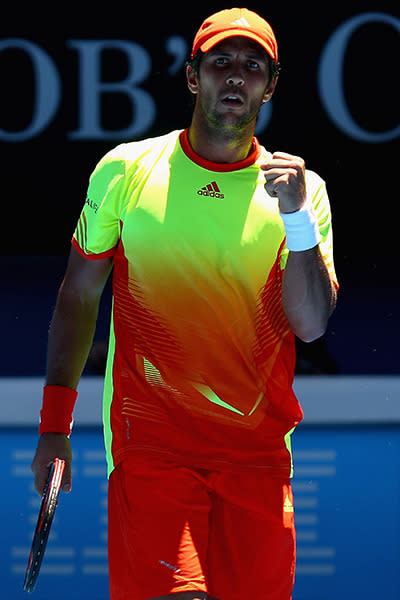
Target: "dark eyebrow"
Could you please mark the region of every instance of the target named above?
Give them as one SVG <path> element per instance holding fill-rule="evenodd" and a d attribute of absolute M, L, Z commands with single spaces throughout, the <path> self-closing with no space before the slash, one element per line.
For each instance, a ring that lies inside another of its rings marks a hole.
<path fill-rule="evenodd" d="M 227 56 L 231 56 L 233 54 L 226 51 L 218 50 L 218 48 L 213 48 L 206 53 L 206 54 L 211 55 Z"/>
<path fill-rule="evenodd" d="M 229 52 L 225 50 L 219 50 L 216 48 L 212 48 L 211 50 L 206 53 L 210 56 L 215 56 L 230 57 L 234 54 L 233 52 Z M 264 53 L 260 52 L 254 52 L 252 49 L 251 51 L 245 54 L 245 58 L 254 60 L 258 60 L 258 61 L 266 59 Z"/>

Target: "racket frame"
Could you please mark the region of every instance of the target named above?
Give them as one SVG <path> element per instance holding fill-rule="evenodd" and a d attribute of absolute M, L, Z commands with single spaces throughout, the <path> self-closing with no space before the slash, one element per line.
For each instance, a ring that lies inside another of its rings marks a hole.
<path fill-rule="evenodd" d="M 62 481 L 65 465 L 65 461 L 59 458 L 55 458 L 54 462 L 51 463 L 48 477 L 45 488 L 43 493 L 38 517 L 28 561 L 23 588 L 24 591 L 30 593 L 34 591 L 41 566 L 47 543 L 57 504 L 58 497 Z"/>

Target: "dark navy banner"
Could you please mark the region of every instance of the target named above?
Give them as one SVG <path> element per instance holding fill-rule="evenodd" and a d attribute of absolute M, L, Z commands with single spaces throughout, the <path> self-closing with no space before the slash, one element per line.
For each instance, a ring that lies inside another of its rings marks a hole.
<path fill-rule="evenodd" d="M 211 3 L 148 6 L 131 3 L 65 5 L 53 10 L 9 3 L 2 16 L 0 47 L 0 142 L 2 206 L 0 255 L 68 255 L 71 236 L 85 198 L 89 175 L 102 155 L 119 142 L 157 135 L 190 125 L 192 102 L 185 80 L 185 64 L 193 37 L 205 16 L 228 5 Z M 303 156 L 308 167 L 326 179 L 333 212 L 335 261 L 341 288 L 339 304 L 326 339 L 340 372 L 399 373 L 394 332 L 400 328 L 398 309 L 400 298 L 395 259 L 398 253 L 398 177 L 400 150 L 400 89 L 397 76 L 400 53 L 400 12 L 397 2 L 364 3 L 348 2 L 333 6 L 313 2 L 269 4 L 255 2 L 247 6 L 261 13 L 272 24 L 277 36 L 282 70 L 275 95 L 262 110 L 256 130 L 261 143 L 272 151 L 279 150 Z M 350 338 L 345 345 L 350 354 L 343 360 L 344 335 Z"/>

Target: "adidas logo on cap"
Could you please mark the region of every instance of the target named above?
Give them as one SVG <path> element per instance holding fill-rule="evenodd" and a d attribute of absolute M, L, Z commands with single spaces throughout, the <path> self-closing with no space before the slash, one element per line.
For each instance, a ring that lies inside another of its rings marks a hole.
<path fill-rule="evenodd" d="M 249 28 L 251 27 L 247 20 L 243 17 L 242 17 L 231 23 L 232 25 L 236 25 L 239 27 L 245 27 Z"/>
<path fill-rule="evenodd" d="M 197 194 L 210 197 L 220 198 L 224 198 L 224 194 L 222 193 L 221 192 L 216 182 L 214 180 L 213 182 L 203 187 L 197 191 Z"/>

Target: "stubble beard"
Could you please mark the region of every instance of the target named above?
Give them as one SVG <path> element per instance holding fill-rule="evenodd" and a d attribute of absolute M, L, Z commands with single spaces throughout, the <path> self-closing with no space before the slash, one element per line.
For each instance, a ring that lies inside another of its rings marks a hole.
<path fill-rule="evenodd" d="M 260 107 L 252 111 L 249 110 L 240 115 L 238 115 L 233 112 L 222 113 L 216 108 L 211 111 L 206 111 L 203 106 L 203 114 L 211 130 L 214 131 L 217 136 L 227 140 L 233 141 L 241 139 L 244 133 L 248 132 L 250 130 L 254 132 L 256 122 Z"/>

